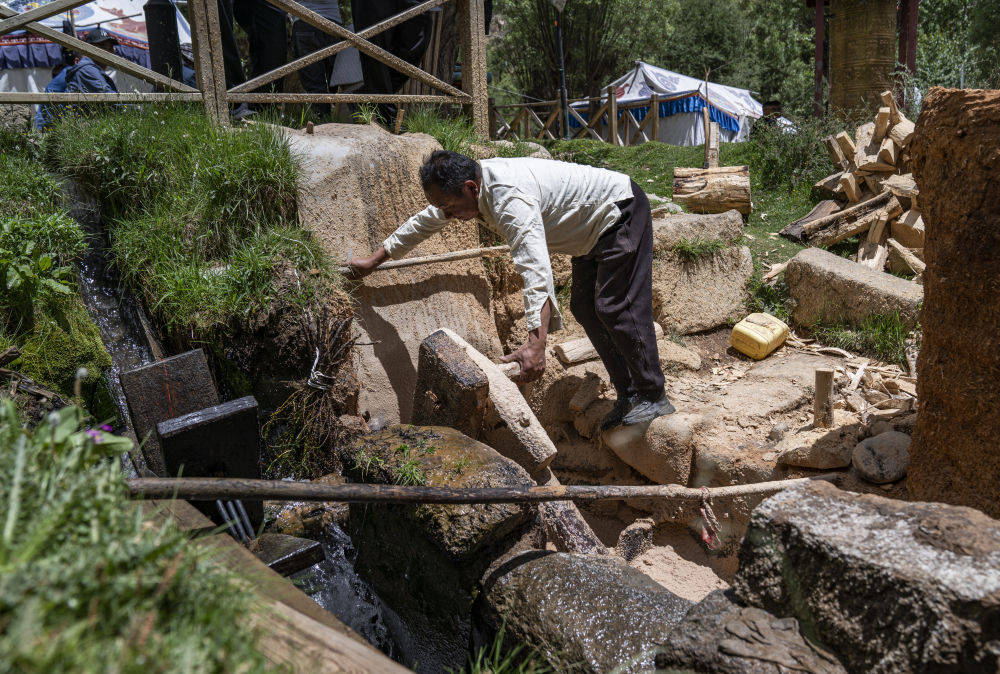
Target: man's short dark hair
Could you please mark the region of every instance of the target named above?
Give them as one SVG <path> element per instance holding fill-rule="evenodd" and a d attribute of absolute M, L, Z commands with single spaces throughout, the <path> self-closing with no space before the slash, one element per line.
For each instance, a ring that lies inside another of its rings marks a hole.
<path fill-rule="evenodd" d="M 458 192 L 464 183 L 469 180 L 478 181 L 481 177 L 481 169 L 478 163 L 471 158 L 455 152 L 444 150 L 439 150 L 432 153 L 420 169 L 419 174 L 422 185 L 425 192 L 433 185 L 443 192 L 450 193 Z"/>

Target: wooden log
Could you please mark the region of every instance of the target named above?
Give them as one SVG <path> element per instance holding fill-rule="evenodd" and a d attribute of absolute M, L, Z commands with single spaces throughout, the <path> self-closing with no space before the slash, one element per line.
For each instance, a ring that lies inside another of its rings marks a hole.
<path fill-rule="evenodd" d="M 882 190 L 879 180 L 875 177 L 871 175 L 864 175 L 863 180 L 865 185 L 872 194 L 879 194 Z"/>
<path fill-rule="evenodd" d="M 608 85 L 607 89 L 608 105 L 608 131 L 609 135 L 608 142 L 616 146 L 620 146 L 621 142 L 618 133 L 618 113 L 616 87 L 613 85 Z"/>
<path fill-rule="evenodd" d="M 905 247 L 910 249 L 917 248 L 923 248 L 925 240 L 925 230 L 921 214 L 917 211 L 912 209 L 905 212 L 895 221 L 891 224 L 891 234 L 892 238 Z"/>
<path fill-rule="evenodd" d="M 897 123 L 893 125 L 889 132 L 890 138 L 901 148 L 906 148 L 911 141 L 915 130 L 915 126 L 913 122 L 901 116 L 901 120 Z"/>
<path fill-rule="evenodd" d="M 885 106 L 884 107 L 880 107 L 876 115 L 875 124 L 875 132 L 873 138 L 874 142 L 881 142 L 885 137 L 889 127 L 889 116 L 891 111 L 889 107 Z"/>
<path fill-rule="evenodd" d="M 863 167 L 869 164 L 877 162 L 878 145 L 873 142 L 875 127 L 874 122 L 869 122 L 858 127 L 856 131 L 855 139 L 855 147 L 854 164 L 860 170 L 864 170 Z"/>
<path fill-rule="evenodd" d="M 892 195 L 886 191 L 871 198 L 832 214 L 811 221 L 803 226 L 803 234 L 808 237 L 841 221 L 853 219 L 872 211 L 882 208 L 887 204 Z"/>
<path fill-rule="evenodd" d="M 800 242 L 804 241 L 804 234 L 803 229 L 805 225 L 819 218 L 827 216 L 840 211 L 840 206 L 835 200 L 825 200 L 820 202 L 810 210 L 808 214 L 786 225 L 780 232 L 781 235 L 791 240 Z"/>
<path fill-rule="evenodd" d="M 926 267 L 925 263 L 918 258 L 913 252 L 892 238 L 889 238 L 887 242 L 890 250 L 896 254 L 914 274 L 922 274 Z"/>
<path fill-rule="evenodd" d="M 549 539 L 560 552 L 608 555 L 607 549 L 588 524 L 572 499 L 539 503 L 538 510 Z M 560 482 L 547 467 L 544 473 L 538 477 L 537 482 L 542 486 L 553 488 L 562 486 Z"/>
<path fill-rule="evenodd" d="M 745 215 L 751 212 L 751 202 L 750 181 L 748 171 L 721 171 L 717 169 L 701 169 L 699 173 L 686 176 L 675 171 L 673 186 L 673 195 L 674 201 L 686 207 L 689 211 L 697 213 L 719 213 L 734 209 Z M 743 169 L 744 167 L 725 167 Z"/>
<path fill-rule="evenodd" d="M 895 175 L 890 177 L 883 183 L 884 187 L 898 197 L 912 199 L 918 195 L 919 191 L 913 178 L 912 174 Z"/>
<path fill-rule="evenodd" d="M 814 198 L 825 199 L 834 199 L 840 201 L 846 201 L 846 196 L 840 183 L 840 178 L 843 174 L 843 171 L 830 175 L 815 183 L 812 189 L 812 194 Z"/>
<path fill-rule="evenodd" d="M 582 337 L 557 344 L 554 348 L 554 352 L 562 363 L 569 365 L 594 359 L 599 357 L 591 342 L 588 338 Z M 663 329 L 658 323 L 654 323 L 654 329 L 657 340 L 663 337 Z"/>
<path fill-rule="evenodd" d="M 901 114 L 899 111 L 892 91 L 887 90 L 881 93 L 881 99 L 885 107 L 889 107 L 889 119 L 890 125 L 898 123 L 901 118 Z"/>
<path fill-rule="evenodd" d="M 839 145 L 845 157 L 852 163 L 856 152 L 856 148 L 853 139 L 845 132 L 841 132 L 835 136 L 835 139 Z"/>
<path fill-rule="evenodd" d="M 896 165 L 898 157 L 898 147 L 892 139 L 893 138 L 884 138 L 881 143 L 878 153 L 878 161 L 893 167 Z"/>
<path fill-rule="evenodd" d="M 872 209 L 861 209 L 848 213 L 850 208 L 828 217 L 830 219 L 821 227 L 813 227 L 819 222 L 825 219 L 820 219 L 806 226 L 806 241 L 813 246 L 828 246 L 858 234 L 864 233 L 877 223 L 883 212 L 891 219 L 902 213 L 901 204 L 890 194 L 885 192 L 859 205 L 877 203 L 884 206 Z M 877 201 L 885 195 L 885 202 Z"/>
<path fill-rule="evenodd" d="M 709 122 L 706 127 L 707 132 L 705 150 L 705 168 L 717 168 L 719 163 L 719 135 L 718 124 L 714 122 Z M 708 107 L 703 109 L 706 119 L 708 118 Z"/>
<path fill-rule="evenodd" d="M 833 391 L 834 370 L 827 368 L 817 368 L 815 372 L 814 422 L 814 426 L 820 428 L 831 428 L 834 424 Z"/>
<path fill-rule="evenodd" d="M 749 166 L 745 165 L 739 165 L 735 166 L 726 166 L 710 168 L 709 169 L 694 167 L 674 167 L 674 178 L 684 178 L 699 177 L 705 175 L 712 175 L 735 174 L 749 177 Z"/>
<path fill-rule="evenodd" d="M 338 484 L 233 478 L 137 478 L 126 481 L 131 497 L 146 499 L 225 500 L 237 499 L 371 503 L 425 503 L 448 504 L 515 503 L 563 501 L 590 501 L 650 498 L 669 500 L 701 500 L 704 489 L 673 485 L 557 485 L 521 487 L 463 488 L 352 483 Z M 812 477 L 719 487 L 707 487 L 710 498 L 727 498 L 776 492 L 814 480 L 835 481 L 839 474 L 826 474 Z"/>
<path fill-rule="evenodd" d="M 847 198 L 850 203 L 858 203 L 861 199 L 861 191 L 855 174 L 851 172 L 845 172 L 841 177 L 839 182 Z"/>
<path fill-rule="evenodd" d="M 379 266 L 375 271 L 403 268 L 426 264 L 455 261 L 501 254 L 509 251 L 509 245 L 462 250 L 439 254 L 388 261 Z M 343 274 L 350 275 L 353 270 L 349 265 L 341 265 L 338 270 Z"/>
<path fill-rule="evenodd" d="M 833 165 L 840 172 L 847 171 L 850 167 L 850 163 L 844 154 L 836 139 L 832 136 L 828 136 L 822 139 L 827 150 Z"/>
<path fill-rule="evenodd" d="M 885 241 L 888 236 L 887 229 L 888 213 L 881 211 L 875 224 L 870 227 L 867 235 L 860 243 L 857 262 L 872 269 L 879 270 L 884 268 L 888 255 L 888 248 Z"/>

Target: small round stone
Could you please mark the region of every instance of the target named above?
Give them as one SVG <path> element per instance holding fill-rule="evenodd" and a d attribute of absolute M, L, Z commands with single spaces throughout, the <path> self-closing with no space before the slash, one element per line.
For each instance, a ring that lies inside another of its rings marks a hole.
<path fill-rule="evenodd" d="M 853 465 L 863 479 L 875 484 L 883 484 L 897 481 L 906 475 L 910 459 L 908 450 L 911 437 L 898 431 L 887 431 L 864 440 L 856 445 L 852 457 Z"/>

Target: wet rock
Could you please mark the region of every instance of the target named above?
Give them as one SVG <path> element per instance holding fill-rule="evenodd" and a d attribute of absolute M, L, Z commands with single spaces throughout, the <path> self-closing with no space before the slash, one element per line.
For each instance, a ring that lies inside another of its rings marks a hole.
<path fill-rule="evenodd" d="M 271 529 L 276 533 L 297 537 L 319 540 L 324 536 L 330 526 L 335 525 L 342 527 L 346 525 L 349 509 L 348 504 L 343 502 L 265 502 L 265 511 L 269 510 L 269 506 L 276 503 L 277 507 Z M 318 478 L 315 482 L 326 484 L 345 484 L 347 479 L 338 474 L 330 474 Z"/>
<path fill-rule="evenodd" d="M 887 431 L 864 440 L 857 444 L 853 452 L 853 465 L 860 475 L 866 480 L 875 484 L 894 482 L 905 476 L 910 460 L 909 452 L 910 436 L 896 431 Z"/>
<path fill-rule="evenodd" d="M 783 674 L 789 671 L 810 672 L 816 674 L 831 674 L 845 672 L 844 668 L 831 657 L 812 648 L 802 635 L 795 618 L 779 618 L 760 609 L 741 605 L 731 591 L 715 590 L 692 608 L 656 653 L 657 669 L 681 670 L 713 674 Z"/>
<path fill-rule="evenodd" d="M 711 329 L 742 318 L 745 313 L 747 286 L 753 267 L 750 249 L 744 246 L 732 246 L 721 251 L 707 254 L 697 259 L 688 261 L 671 252 L 657 253 L 653 263 L 653 297 L 654 319 L 668 332 L 687 334 Z"/>
<path fill-rule="evenodd" d="M 251 543 L 251 551 L 262 561 L 275 571 L 286 576 L 299 572 L 323 560 L 324 556 L 322 545 L 317 541 L 285 535 L 278 533 L 265 533 Z"/>
<path fill-rule="evenodd" d="M 810 247 L 803 250 L 790 260 L 785 271 L 785 279 L 796 303 L 792 318 L 800 325 L 811 326 L 818 323 L 847 323 L 858 326 L 870 316 L 899 314 L 904 323 L 911 327 L 916 324 L 923 293 L 920 285 L 878 270 L 870 268 L 819 248 Z"/>
<path fill-rule="evenodd" d="M 1000 657 L 1000 523 L 975 510 L 934 503 L 911 503 L 845 492 L 825 482 L 815 482 L 772 495 L 755 510 L 740 552 L 740 567 L 733 584 L 739 599 L 781 617 L 797 617 L 806 639 L 834 654 L 849 671 L 905 672 L 920 671 L 996 671 Z"/>
<path fill-rule="evenodd" d="M 616 558 L 533 551 L 514 557 L 496 570 L 485 580 L 478 613 L 491 634 L 503 625 L 508 639 L 538 652 L 555 671 L 604 672 L 612 671 L 631 672 L 652 670 L 654 646 L 664 641 L 692 604 L 662 587 L 650 578 Z"/>
<path fill-rule="evenodd" d="M 967 505 L 1000 519 L 1000 498 L 996 498 L 1000 475 L 1000 452 L 995 450 L 1000 428 L 1000 330 L 1000 233 L 996 205 L 1000 200 L 1000 155 L 997 151 L 1000 127 L 1000 91 L 980 90 L 931 88 L 924 100 L 911 147 L 913 174 L 920 191 L 919 206 L 925 225 L 925 297 L 921 317 L 923 338 L 917 365 L 920 375 L 917 385 L 920 404 L 907 486 L 914 498 Z"/>
<path fill-rule="evenodd" d="M 678 412 L 657 418 L 650 422 L 628 426 L 619 426 L 606 432 L 603 437 L 605 444 L 627 464 L 649 479 L 660 484 L 687 484 L 690 472 L 694 430 L 701 421 L 701 415 Z"/>
<path fill-rule="evenodd" d="M 357 569 L 401 620 L 406 633 L 395 622 L 390 626 L 397 641 L 412 643 L 419 671 L 436 672 L 464 666 L 471 630 L 471 606 L 480 578 L 491 563 L 534 525 L 534 509 L 524 504 L 444 505 L 395 505 L 351 504 L 349 526 L 351 537 L 357 547 Z M 467 487 L 533 486 L 534 482 L 523 469 L 488 446 L 444 427 L 395 426 L 361 438 L 346 447 L 343 462 L 351 480 L 387 484 L 416 480 L 432 486 Z"/>

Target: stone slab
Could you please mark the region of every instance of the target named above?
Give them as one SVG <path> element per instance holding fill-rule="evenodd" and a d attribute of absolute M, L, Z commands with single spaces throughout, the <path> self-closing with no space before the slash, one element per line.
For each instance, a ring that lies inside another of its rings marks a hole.
<path fill-rule="evenodd" d="M 665 331 L 686 334 L 709 330 L 741 319 L 746 313 L 747 285 L 754 269 L 750 250 L 745 246 L 732 246 L 718 252 L 705 255 L 691 262 L 680 258 L 676 253 L 665 251 L 654 256 L 652 278 L 654 319 Z"/>
<path fill-rule="evenodd" d="M 667 214 L 654 218 L 652 224 L 653 230 L 654 252 L 669 251 L 682 240 L 722 241 L 732 245 L 742 237 L 744 230 L 744 221 L 737 209 L 718 214 L 697 214 L 689 213 Z"/>
<path fill-rule="evenodd" d="M 860 325 L 870 316 L 898 314 L 906 325 L 912 327 L 916 325 L 923 292 L 920 285 L 878 270 L 873 269 L 821 249 L 811 247 L 803 250 L 790 260 L 785 270 L 785 278 L 795 303 L 793 318 L 798 325 L 811 326 L 822 323 Z"/>
<path fill-rule="evenodd" d="M 477 437 L 482 428 L 489 397 L 489 381 L 485 373 L 470 357 L 464 347 L 456 342 L 444 331 L 436 331 L 422 341 L 419 351 L 417 379 L 414 395 L 412 420 L 415 424 L 451 427 L 473 438 Z"/>
<path fill-rule="evenodd" d="M 849 671 L 900 672 L 933 671 L 996 671 L 1000 664 L 1000 523 L 973 509 L 934 503 L 897 501 L 877 496 L 843 491 L 825 482 L 816 482 L 772 495 L 754 510 L 739 556 L 740 566 L 733 584 L 740 600 L 781 617 L 797 617 L 806 638 L 834 654 Z"/>
<path fill-rule="evenodd" d="M 196 349 L 121 373 L 120 380 L 125 395 L 137 438 L 142 443 L 142 450 L 150 469 L 161 476 L 167 475 L 156 427 L 160 422 L 219 404 L 220 400 L 204 352 L 200 349 Z"/>
<path fill-rule="evenodd" d="M 257 402 L 251 395 L 163 421 L 157 425 L 167 476 L 260 478 L 260 434 Z M 258 529 L 263 518 L 263 502 L 247 500 L 244 503 L 252 525 Z M 215 512 L 210 508 L 202 512 L 210 513 Z"/>
<path fill-rule="evenodd" d="M 295 537 L 277 533 L 265 533 L 258 537 L 254 543 L 255 548 L 250 549 L 258 558 L 272 569 L 284 576 L 288 576 L 308 568 L 318 563 L 324 559 L 322 544 L 317 541 Z"/>
<path fill-rule="evenodd" d="M 674 594 L 616 557 L 530 551 L 512 558 L 486 578 L 481 596 L 480 617 L 491 633 L 503 626 L 506 638 L 538 653 L 554 671 L 595 672 L 627 672 L 652 671 L 655 647 L 664 641 L 693 603 Z"/>

